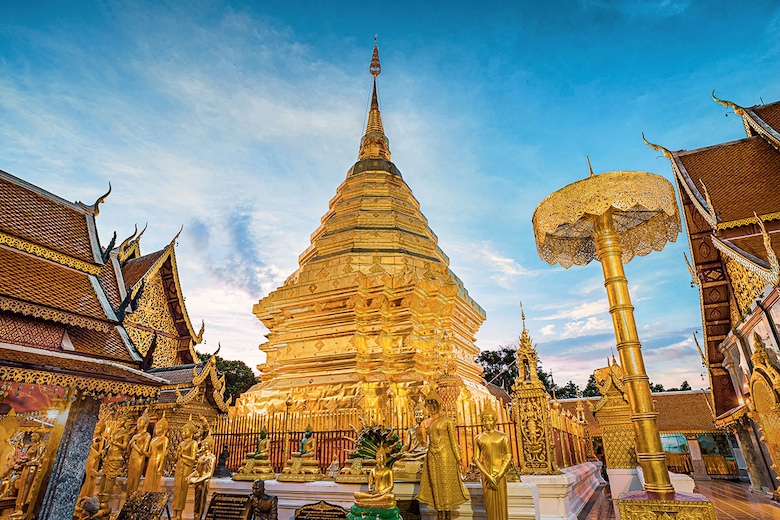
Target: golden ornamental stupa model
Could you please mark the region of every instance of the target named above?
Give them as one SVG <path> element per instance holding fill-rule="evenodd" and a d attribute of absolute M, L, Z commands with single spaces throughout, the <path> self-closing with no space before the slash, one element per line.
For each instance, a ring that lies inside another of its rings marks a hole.
<path fill-rule="evenodd" d="M 389 409 L 411 411 L 422 396 L 422 387 L 446 375 L 447 385 L 458 385 L 457 400 L 493 399 L 483 382 L 481 367 L 473 361 L 478 352 L 474 335 L 485 318 L 485 311 L 471 298 L 460 279 L 449 269 L 449 259 L 437 245 L 437 239 L 398 168 L 392 163 L 388 140 L 384 133 L 377 95 L 377 77 L 381 70 L 376 46 L 370 68 L 374 86 L 365 134 L 361 140 L 358 160 L 349 170 L 311 239 L 311 244 L 299 257 L 299 268 L 277 289 L 256 303 L 253 312 L 270 331 L 260 348 L 266 355 L 261 382 L 240 397 L 234 413 L 259 413 L 285 410 L 284 400 L 291 395 L 298 411 L 373 410 L 385 415 Z"/>

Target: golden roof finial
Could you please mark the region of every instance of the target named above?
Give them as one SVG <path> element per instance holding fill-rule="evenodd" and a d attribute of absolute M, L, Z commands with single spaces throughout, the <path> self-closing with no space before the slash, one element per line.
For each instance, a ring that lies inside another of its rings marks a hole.
<path fill-rule="evenodd" d="M 736 104 L 732 102 L 720 99 L 715 96 L 715 90 L 712 90 L 712 96 L 713 100 L 727 108 L 732 108 L 735 114 L 741 116 L 745 116 L 745 109 Z"/>
<path fill-rule="evenodd" d="M 595 177 L 595 175 L 589 158 L 589 154 L 586 153 L 586 157 L 588 165 L 590 178 L 591 177 Z"/>
<path fill-rule="evenodd" d="M 653 149 L 653 150 L 658 151 L 660 150 L 667 159 L 672 159 L 672 152 L 660 145 L 655 144 L 648 141 L 645 137 L 644 133 L 642 133 L 642 138 L 645 144 Z"/>
<path fill-rule="evenodd" d="M 361 144 L 358 159 L 375 158 L 390 160 L 389 142 L 384 133 L 378 101 L 377 90 L 377 77 L 381 72 L 381 66 L 378 51 L 378 45 L 375 44 L 369 71 L 373 77 L 373 83 L 372 98 L 367 121 L 365 134 L 361 140 Z"/>

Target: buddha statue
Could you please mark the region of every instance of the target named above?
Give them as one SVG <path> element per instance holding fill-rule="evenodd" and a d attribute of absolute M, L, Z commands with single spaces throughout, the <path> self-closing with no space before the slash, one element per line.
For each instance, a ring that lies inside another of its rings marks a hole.
<path fill-rule="evenodd" d="M 377 449 L 375 456 L 376 464 L 369 473 L 368 478 L 368 492 L 356 491 L 354 494 L 355 502 L 355 506 L 359 508 L 382 509 L 391 509 L 396 507 L 396 503 L 395 496 L 393 492 L 394 483 L 393 472 L 391 468 L 386 466 L 387 458 L 387 450 L 383 445 Z"/>
<path fill-rule="evenodd" d="M 99 471 L 100 465 L 100 461 L 105 445 L 104 433 L 106 424 L 104 420 L 100 420 L 95 427 L 89 453 L 88 454 L 85 469 L 85 478 L 78 496 L 80 499 L 86 497 L 95 497 L 95 486 L 97 477 L 103 474 Z"/>
<path fill-rule="evenodd" d="M 480 472 L 487 520 L 508 520 L 508 515 L 507 475 L 512 459 L 511 449 L 508 437 L 505 433 L 495 430 L 496 414 L 489 402 L 482 412 L 482 418 L 484 430 L 475 439 L 475 449 L 473 461 Z"/>
<path fill-rule="evenodd" d="M 145 491 L 159 492 L 161 489 L 161 481 L 164 470 L 165 460 L 167 454 L 170 441 L 167 435 L 169 427 L 169 425 L 164 412 L 162 416 L 157 422 L 154 429 L 154 436 L 151 440 L 149 446 L 149 458 L 142 488 Z"/>
<path fill-rule="evenodd" d="M 120 416 L 118 415 L 111 426 L 109 435 L 107 441 L 108 444 L 102 466 L 102 475 L 99 494 L 100 510 L 100 514 L 106 514 L 111 511 L 108 505 L 115 483 L 116 479 L 122 472 L 125 467 L 125 455 L 129 440 L 129 430 L 131 423 L 131 419 L 126 416 Z"/>
<path fill-rule="evenodd" d="M 278 481 L 306 482 L 320 480 L 324 477 L 319 468 L 319 462 L 316 457 L 316 450 L 317 446 L 316 441 L 310 426 L 307 427 L 301 440 L 299 451 L 292 453 L 292 458 L 286 461 L 284 469 L 277 479 Z"/>
<path fill-rule="evenodd" d="M 36 430 L 31 433 L 31 444 L 27 447 L 26 454 L 26 458 L 20 475 L 17 480 L 18 492 L 15 507 L 16 511 L 23 511 L 24 506 L 28 504 L 33 497 L 31 491 L 35 483 L 35 480 L 43 460 L 45 452 L 45 446 L 42 440 L 42 436 L 41 432 Z"/>
<path fill-rule="evenodd" d="M 150 455 L 149 448 L 151 436 L 148 432 L 148 428 L 150 419 L 146 409 L 143 414 L 137 419 L 136 432 L 129 442 L 129 453 L 127 471 L 127 477 L 126 492 L 127 496 L 137 490 L 139 486 L 144 464 L 146 460 Z"/>
<path fill-rule="evenodd" d="M 255 452 L 247 453 L 246 457 L 238 471 L 232 475 L 232 480 L 242 481 L 271 480 L 276 477 L 273 468 L 269 459 L 269 441 L 265 430 L 261 430 L 258 439 Z"/>
<path fill-rule="evenodd" d="M 194 499 L 193 516 L 194 520 L 201 520 L 205 509 L 209 486 L 215 467 L 215 462 L 216 458 L 213 452 L 213 446 L 214 442 L 211 434 L 206 434 L 206 437 L 202 440 L 199 455 L 193 471 L 188 475 L 186 480 L 188 484 L 193 486 L 194 490 Z"/>
<path fill-rule="evenodd" d="M 414 408 L 414 413 L 415 425 L 407 429 L 405 441 L 399 460 L 395 463 L 393 471 L 395 480 L 401 482 L 419 482 L 421 477 L 423 461 L 428 450 L 427 441 L 422 423 L 425 418 L 426 413 L 424 405 L 421 403 Z"/>
<path fill-rule="evenodd" d="M 419 492 L 416 498 L 420 501 L 425 503 L 437 511 L 437 519 L 442 520 L 450 520 L 451 512 L 469 499 L 468 494 L 462 483 L 460 473 L 461 457 L 453 420 L 441 412 L 442 402 L 438 393 L 433 388 L 424 399 L 430 416 L 421 424 L 428 439 L 428 451 L 424 460 Z"/>
<path fill-rule="evenodd" d="M 191 474 L 194 468 L 198 451 L 198 443 L 192 438 L 196 431 L 196 426 L 190 418 L 186 424 L 182 427 L 181 434 L 182 440 L 177 447 L 176 452 L 176 463 L 174 475 L 173 498 L 172 504 L 173 514 L 173 520 L 181 520 L 187 497 L 188 487 L 187 477 Z"/>

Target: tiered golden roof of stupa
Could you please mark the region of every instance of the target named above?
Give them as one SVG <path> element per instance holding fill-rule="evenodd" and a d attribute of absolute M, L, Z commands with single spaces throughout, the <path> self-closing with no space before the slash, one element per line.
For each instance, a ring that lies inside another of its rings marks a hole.
<path fill-rule="evenodd" d="M 370 69 L 373 77 L 372 101 L 357 161 L 349 170 L 318 227 L 311 236 L 311 244 L 299 257 L 299 269 L 254 307 L 254 312 L 270 331 L 267 342 L 259 346 L 268 358 L 259 368 L 263 373 L 261 382 L 239 399 L 238 410 L 280 410 L 289 394 L 299 406 L 310 410 L 352 408 L 385 409 L 390 398 L 396 407 L 412 405 L 425 383 L 433 384 L 445 371 L 455 376 L 464 389 L 459 398 L 490 398 L 482 379 L 482 368 L 473 361 L 478 352 L 473 339 L 486 314 L 469 296 L 462 283 L 448 268 L 449 260 L 437 245 L 437 239 L 420 210 L 420 206 L 391 159 L 388 141 L 384 133 L 377 95 L 376 78 L 381 70 L 376 46 Z"/>

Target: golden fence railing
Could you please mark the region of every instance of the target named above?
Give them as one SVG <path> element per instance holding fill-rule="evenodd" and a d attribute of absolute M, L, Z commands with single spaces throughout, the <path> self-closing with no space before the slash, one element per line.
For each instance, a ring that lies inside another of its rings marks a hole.
<path fill-rule="evenodd" d="M 269 441 L 269 457 L 275 472 L 281 472 L 287 459 L 292 452 L 298 451 L 304 430 L 310 426 L 317 443 L 317 459 L 324 472 L 335 458 L 343 466 L 357 436 L 355 429 L 360 429 L 363 424 L 382 424 L 385 419 L 382 414 L 355 409 L 327 412 L 304 412 L 279 411 L 269 414 L 251 414 L 219 417 L 214 430 L 215 448 L 218 454 L 226 444 L 230 452 L 227 465 L 233 472 L 239 469 L 247 453 L 255 452 L 261 429 L 267 433 Z M 556 460 L 559 467 L 567 467 L 586 461 L 585 434 L 585 425 L 568 414 L 559 412 L 551 406 Z M 474 454 L 474 439 L 482 430 L 481 417 L 482 407 L 478 404 L 460 403 L 456 420 L 456 433 L 462 456 L 462 470 L 466 471 L 471 464 Z M 504 406 L 496 410 L 497 420 L 496 428 L 509 436 L 513 459 L 518 470 L 522 467 L 521 453 L 522 449 L 510 406 Z M 391 414 L 385 414 L 392 420 L 392 428 L 398 435 L 400 440 L 404 441 L 409 427 L 415 425 L 413 410 L 397 410 Z"/>

